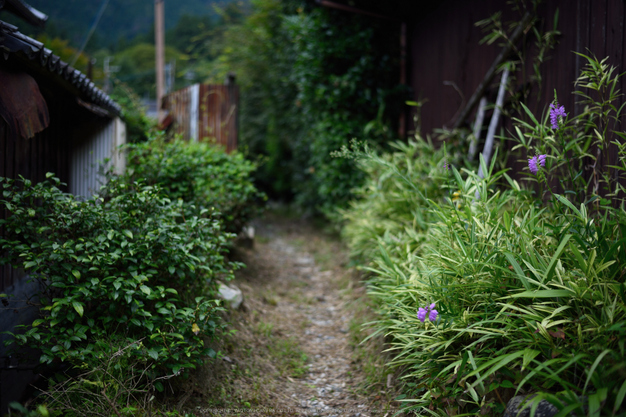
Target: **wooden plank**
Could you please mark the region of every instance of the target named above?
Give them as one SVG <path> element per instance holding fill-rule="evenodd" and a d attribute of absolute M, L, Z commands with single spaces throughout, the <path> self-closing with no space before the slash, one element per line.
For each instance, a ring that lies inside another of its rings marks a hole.
<path fill-rule="evenodd" d="M 7 139 L 8 134 L 4 120 L 0 117 L 0 177 L 7 177 L 6 162 L 9 157 L 7 153 Z M 9 271 L 7 265 L 2 265 L 0 268 L 0 293 L 6 289 L 5 282 L 8 278 Z M 0 219 L 6 219 L 7 217 L 6 209 L 4 207 L 0 207 Z M 0 236 L 4 236 L 4 227 L 0 225 Z"/>
<path fill-rule="evenodd" d="M 625 9 L 623 0 L 607 0 L 607 35 L 606 54 L 609 58 L 609 64 L 618 68 L 615 70 L 618 74 L 624 72 L 622 60 L 624 55 L 623 51 L 624 47 L 624 15 Z M 608 148 L 606 164 L 614 166 L 618 164 L 617 146 L 611 143 Z M 616 183 L 619 181 L 619 171 L 611 168 L 611 180 Z M 622 117 L 621 124 L 613 125 L 611 129 L 618 130 L 623 130 L 624 117 Z M 619 79 L 618 86 L 619 91 L 623 92 L 623 79 Z M 615 104 L 617 108 L 625 101 L 623 95 Z M 611 134 L 611 141 L 617 139 L 617 135 Z"/>

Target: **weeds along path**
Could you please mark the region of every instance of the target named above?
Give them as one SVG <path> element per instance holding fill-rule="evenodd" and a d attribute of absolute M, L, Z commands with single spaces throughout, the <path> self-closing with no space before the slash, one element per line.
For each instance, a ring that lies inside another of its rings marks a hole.
<path fill-rule="evenodd" d="M 238 272 L 234 283 L 244 292 L 244 308 L 229 312 L 227 317 L 236 333 L 228 336 L 214 348 L 222 353 L 221 359 L 213 361 L 192 376 L 185 396 L 181 398 L 178 408 L 199 416 L 239 415 L 316 416 L 391 416 L 393 394 L 388 387 L 393 379 L 383 374 L 380 346 L 372 344 L 367 348 L 356 346 L 365 335 L 360 326 L 371 314 L 363 291 L 353 273 L 344 267 L 347 261 L 346 252 L 337 240 L 303 222 L 269 215 L 255 223 L 256 237 L 253 248 L 238 248 L 234 256 L 248 267 Z"/>

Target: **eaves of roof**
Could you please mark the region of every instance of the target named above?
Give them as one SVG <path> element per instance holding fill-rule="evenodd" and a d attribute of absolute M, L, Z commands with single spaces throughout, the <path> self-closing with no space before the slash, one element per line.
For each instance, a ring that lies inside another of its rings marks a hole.
<path fill-rule="evenodd" d="M 106 94 L 98 88 L 86 75 L 75 69 L 55 55 L 41 43 L 19 32 L 18 28 L 0 20 L 0 50 L 2 54 L 0 60 L 8 60 L 13 57 L 29 61 L 36 71 L 47 73 L 52 76 L 55 82 L 63 86 L 78 98 L 102 108 L 110 113 L 120 116 L 122 112 L 121 107 Z"/>
<path fill-rule="evenodd" d="M 43 27 L 48 19 L 47 15 L 29 5 L 22 0 L 0 0 L 0 9 L 4 9 L 13 14 L 21 18 L 34 26 Z"/>

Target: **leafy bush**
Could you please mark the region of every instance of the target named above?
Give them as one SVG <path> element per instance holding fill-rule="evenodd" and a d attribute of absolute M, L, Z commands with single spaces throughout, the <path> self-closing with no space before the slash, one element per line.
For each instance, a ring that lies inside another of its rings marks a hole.
<path fill-rule="evenodd" d="M 253 163 L 245 159 L 242 154 L 236 153 L 229 154 L 216 146 L 205 143 L 189 143 L 179 140 L 168 142 L 157 136 L 143 143 L 129 145 L 128 164 L 127 170 L 121 180 L 128 184 L 139 180 L 149 185 L 158 185 L 171 201 L 182 200 L 186 215 L 198 215 L 206 209 L 214 210 L 221 221 L 226 231 L 236 233 L 258 213 L 259 203 L 266 197 L 253 186 L 251 175 L 256 168 Z"/>
<path fill-rule="evenodd" d="M 60 181 L 48 173 L 48 180 L 33 186 L 28 180 L 16 181 L 0 177 L 4 197 L 0 201 L 10 215 L 2 223 L 5 231 L 0 243 L 4 252 L 1 261 L 23 269 L 31 278 L 39 281 L 43 289 L 39 296 L 42 316 L 27 327 L 25 333 L 14 335 L 16 343 L 41 349 L 41 362 L 68 361 L 75 365 L 86 363 L 96 364 L 108 345 L 102 341 L 117 334 L 125 344 L 141 341 L 134 353 L 148 362 L 156 374 L 166 372 L 176 373 L 185 368 L 193 368 L 208 354 L 215 354 L 204 346 L 203 336 L 214 336 L 220 328 L 217 302 L 215 298 L 215 278 L 229 279 L 235 266 L 224 259 L 226 240 L 232 236 L 223 232 L 213 212 L 201 211 L 202 216 L 184 217 L 182 202 L 172 202 L 161 194 L 158 186 L 127 184 L 114 180 L 108 185 L 103 198 L 99 197 L 82 202 L 59 190 Z"/>
<path fill-rule="evenodd" d="M 618 96 L 612 88 L 616 74 L 605 64 L 588 57 L 589 64 L 579 82 L 587 88 L 584 99 L 597 95 L 582 115 L 559 121 L 557 128 L 547 128 L 548 117 L 517 127 L 519 146 L 546 156 L 546 164 L 529 177 L 531 187 L 523 187 L 503 171 L 495 172 L 497 154 L 489 167 L 483 165 L 484 180 L 469 170 L 445 169 L 440 154 L 413 161 L 415 143 L 392 155 L 382 157 L 368 151 L 357 155 L 370 174 L 364 199 L 346 213 L 346 233 L 356 254 L 368 256 L 368 291 L 378 301 L 380 318 L 375 324 L 378 333 L 388 334 L 395 359 L 390 365 L 401 369 L 405 384 L 402 399 L 407 407 L 440 416 L 464 413 L 501 416 L 506 403 L 513 395 L 539 393 L 530 403 L 546 399 L 558 407 L 561 415 L 622 415 L 626 406 L 626 289 L 624 281 L 626 266 L 626 214 L 620 199 L 621 186 L 607 170 L 626 171 L 626 153 L 621 132 L 610 131 L 610 118 L 620 118 L 614 102 Z M 585 174 L 585 157 L 601 161 L 594 149 L 606 149 L 611 141 L 618 151 L 617 165 L 605 167 L 602 175 Z M 434 303 L 439 315 L 434 321 L 418 319 L 417 311 Z M 536 181 L 545 188 L 548 199 L 534 191 Z M 429 176 L 416 174 L 426 166 L 436 167 Z M 382 218 L 392 226 L 377 227 Z M 567 149 L 567 162 L 560 158 Z M 552 182 L 553 175 L 564 181 Z M 424 191 L 439 187 L 439 192 Z M 572 176 L 563 175 L 572 168 Z"/>

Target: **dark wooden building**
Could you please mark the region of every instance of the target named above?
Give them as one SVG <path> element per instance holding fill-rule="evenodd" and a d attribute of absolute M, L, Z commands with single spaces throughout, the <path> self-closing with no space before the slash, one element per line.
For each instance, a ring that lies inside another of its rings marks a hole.
<path fill-rule="evenodd" d="M 124 166 L 123 156 L 118 150 L 118 146 L 125 142 L 125 124 L 120 120 L 121 107 L 97 88 L 89 78 L 63 61 L 41 43 L 21 33 L 17 27 L 0 20 L 0 177 L 15 178 L 21 176 L 36 183 L 45 179 L 48 172 L 53 173 L 68 185 L 66 190 L 80 197 L 89 197 L 97 192 L 103 179 L 99 171 L 105 158 L 110 158 L 109 166 L 121 171 Z M 5 265 L 0 267 L 0 293 L 13 295 L 0 304 L 0 331 L 11 331 L 19 324 L 30 324 L 37 314 L 37 310 L 23 302 L 38 290 L 34 283 L 28 283 L 23 272 Z M 35 375 L 8 355 L 3 343 L 9 336 L 0 334 L 0 414 L 5 415 L 9 401 L 19 400 L 21 393 Z M 10 13 L 35 26 L 42 26 L 48 17 L 21 0 L 0 0 L 0 17 Z M 0 217 L 7 215 L 2 206 Z"/>

